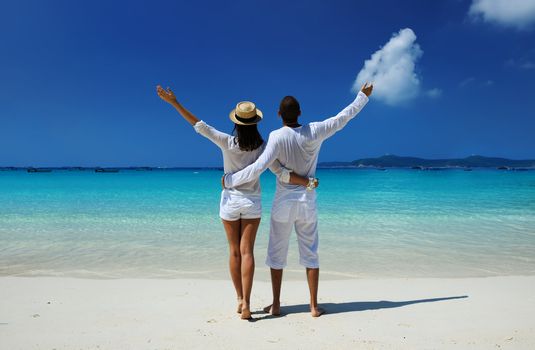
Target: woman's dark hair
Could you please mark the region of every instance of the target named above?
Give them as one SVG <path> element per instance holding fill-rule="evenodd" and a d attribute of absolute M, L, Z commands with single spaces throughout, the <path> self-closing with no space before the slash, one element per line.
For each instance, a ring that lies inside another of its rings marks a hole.
<path fill-rule="evenodd" d="M 299 103 L 295 97 L 291 96 L 285 96 L 280 103 L 279 111 L 282 118 L 285 123 L 288 124 L 296 123 L 301 112 Z"/>
<path fill-rule="evenodd" d="M 245 151 L 252 151 L 256 149 L 262 145 L 264 141 L 257 128 L 257 124 L 243 125 L 239 124 L 235 124 L 234 128 L 233 133 L 236 137 L 233 141 L 239 145 L 240 150 Z"/>

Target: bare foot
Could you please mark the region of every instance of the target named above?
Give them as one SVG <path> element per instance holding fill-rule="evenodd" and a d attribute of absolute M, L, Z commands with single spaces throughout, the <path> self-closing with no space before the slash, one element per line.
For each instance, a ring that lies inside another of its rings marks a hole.
<path fill-rule="evenodd" d="M 250 306 L 247 304 L 243 303 L 242 306 L 241 315 L 241 319 L 246 320 L 251 319 L 252 316 L 251 315 Z"/>
<path fill-rule="evenodd" d="M 311 307 L 311 313 L 312 317 L 318 317 L 325 313 L 325 310 L 319 307 Z"/>
<path fill-rule="evenodd" d="M 238 298 L 237 301 L 238 299 L 237 313 L 240 313 L 241 315 L 242 311 L 242 306 L 243 302 L 242 298 Z"/>
<path fill-rule="evenodd" d="M 263 310 L 265 313 L 269 313 L 274 316 L 280 316 L 280 305 L 275 306 L 274 303 L 263 308 Z"/>

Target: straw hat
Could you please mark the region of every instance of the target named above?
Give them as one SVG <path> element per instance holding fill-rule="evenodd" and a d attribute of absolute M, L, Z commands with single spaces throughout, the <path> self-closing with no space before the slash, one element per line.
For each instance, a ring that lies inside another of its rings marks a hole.
<path fill-rule="evenodd" d="M 229 117 L 234 123 L 242 125 L 249 125 L 256 124 L 262 120 L 263 115 L 261 111 L 257 109 L 254 103 L 249 101 L 243 101 L 238 103 L 235 109 L 230 112 Z"/>

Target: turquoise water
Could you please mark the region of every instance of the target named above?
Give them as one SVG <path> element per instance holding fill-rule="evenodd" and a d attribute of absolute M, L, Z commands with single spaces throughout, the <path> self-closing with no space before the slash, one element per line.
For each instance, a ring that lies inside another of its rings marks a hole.
<path fill-rule="evenodd" d="M 227 278 L 227 243 L 218 215 L 221 170 L 169 170 L 165 171 L 122 171 L 118 173 L 95 173 L 91 171 L 55 171 L 51 173 L 27 173 L 23 171 L 0 171 L 0 275 L 61 275 L 94 278 L 139 277 L 172 278 L 180 277 Z M 462 171 L 458 170 L 433 171 L 397 170 L 321 169 L 317 175 L 320 179 L 318 194 L 320 236 L 320 256 L 323 278 L 396 277 L 454 277 L 535 274 L 535 171 L 520 172 L 489 170 Z M 257 271 L 265 271 L 264 264 L 271 202 L 274 190 L 274 179 L 271 174 L 263 174 L 262 181 L 264 215 L 256 242 Z M 302 268 L 298 265 L 297 245 L 292 238 L 287 278 L 302 278 Z"/>

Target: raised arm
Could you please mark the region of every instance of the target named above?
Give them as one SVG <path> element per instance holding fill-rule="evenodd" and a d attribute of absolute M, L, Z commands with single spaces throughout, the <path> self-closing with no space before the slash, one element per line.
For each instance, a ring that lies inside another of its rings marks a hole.
<path fill-rule="evenodd" d="M 217 130 L 198 118 L 185 108 L 178 102 L 175 95 L 169 87 L 165 90 L 159 84 L 157 87 L 157 93 L 160 98 L 174 107 L 184 119 L 194 127 L 195 131 L 209 139 L 218 146 L 223 149 L 227 149 L 230 136 Z"/>
<path fill-rule="evenodd" d="M 311 123 L 311 129 L 318 140 L 325 140 L 344 127 L 353 118 L 361 111 L 368 101 L 368 97 L 371 95 L 373 88 L 372 84 L 365 83 L 358 94 L 354 101 L 335 116 L 327 119 L 321 122 L 317 122 Z"/>
<path fill-rule="evenodd" d="M 163 89 L 159 84 L 157 87 L 157 93 L 160 98 L 174 107 L 185 120 L 192 125 L 194 125 L 200 120 L 185 108 L 177 101 L 176 97 L 170 88 L 168 86 L 167 90 Z"/>

